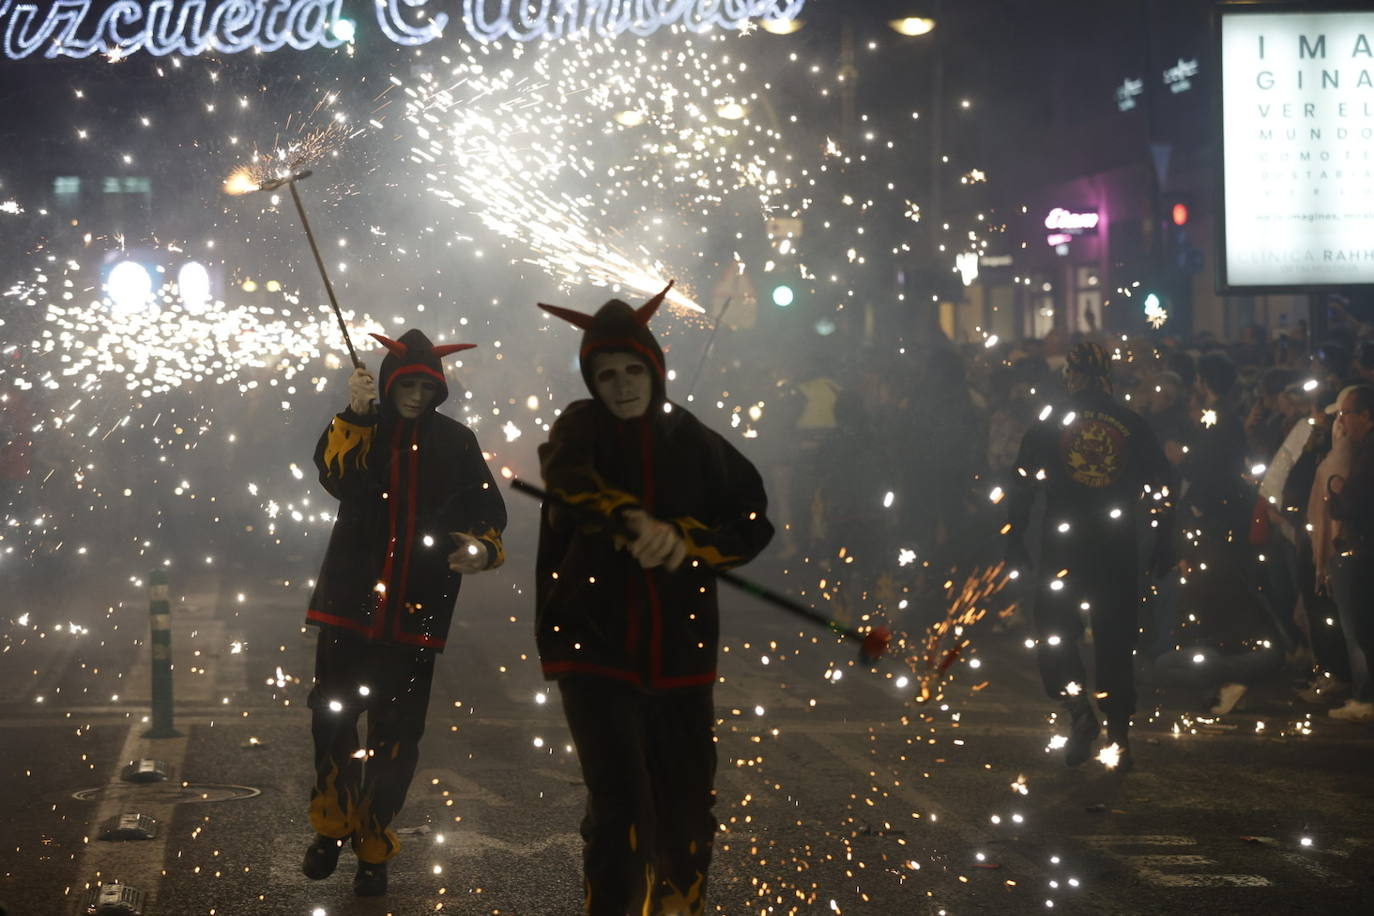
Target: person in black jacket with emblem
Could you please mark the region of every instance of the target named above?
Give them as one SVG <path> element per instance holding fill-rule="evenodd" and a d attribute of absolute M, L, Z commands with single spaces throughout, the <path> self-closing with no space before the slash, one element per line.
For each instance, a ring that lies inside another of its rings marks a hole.
<path fill-rule="evenodd" d="M 1072 767 L 1089 759 L 1101 726 L 1091 702 L 1078 642 L 1084 630 L 1082 612 L 1087 610 L 1093 630 L 1096 696 L 1108 722 L 1109 739 L 1117 745 L 1119 768 L 1129 769 L 1133 764 L 1127 735 L 1136 700 L 1132 654 L 1138 637 L 1137 610 L 1140 594 L 1137 530 L 1144 505 L 1156 508 L 1156 541 L 1150 567 L 1159 576 L 1173 565 L 1172 523 L 1173 473 L 1148 424 L 1137 414 L 1115 401 L 1111 393 L 1110 358 L 1099 344 L 1082 341 L 1068 355 L 1065 378 L 1070 397 L 1057 416 L 1047 409 L 1022 438 L 1009 493 L 1007 563 L 1011 570 L 1025 574 L 1031 566 L 1024 540 L 1036 491 L 1044 491 L 1046 504 L 1034 604 L 1038 659 L 1044 688 L 1050 697 L 1064 702 L 1072 723 L 1065 761 Z"/>
<path fill-rule="evenodd" d="M 435 410 L 449 395 L 440 359 L 473 344 L 433 345 L 423 333 L 412 328 L 397 341 L 373 334 L 388 350 L 380 369 L 381 397 L 371 373 L 360 366 L 349 380 L 350 405 L 333 419 L 316 446 L 315 459 L 323 486 L 341 502 L 306 618 L 319 629 L 314 686 L 310 694 L 316 779 L 311 792 L 310 821 L 318 836 L 306 851 L 302 872 L 317 880 L 333 874 L 343 842 L 350 841 L 359 861 L 353 889 L 362 897 L 386 892 L 386 863 L 400 848 L 389 825 L 403 803 L 418 760 L 418 745 L 424 729 L 435 656 L 444 648 L 462 576 L 502 565 L 506 509 L 474 435 L 467 426 Z M 364 710 L 368 715 L 366 742 L 360 745 L 356 725 Z"/>
<path fill-rule="evenodd" d="M 579 366 L 592 398 L 573 402 L 559 417 L 539 452 L 543 480 L 553 498 L 543 506 L 537 562 L 537 641 L 544 676 L 557 682 L 590 797 L 583 823 L 585 912 L 591 916 L 683 916 L 704 913 L 707 875 L 717 823 L 712 811 L 716 762 L 713 700 L 719 624 L 715 577 L 703 565 L 732 569 L 756 556 L 773 536 L 760 474 L 739 451 L 666 396 L 664 353 L 646 324 L 667 295 L 667 289 L 636 310 L 620 300 L 609 301 L 593 316 L 554 306 L 540 306 L 583 329 Z"/>

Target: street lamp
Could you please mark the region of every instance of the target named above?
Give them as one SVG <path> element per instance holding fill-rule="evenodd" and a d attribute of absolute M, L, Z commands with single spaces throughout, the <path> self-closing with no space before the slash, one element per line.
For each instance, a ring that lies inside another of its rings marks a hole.
<path fill-rule="evenodd" d="M 761 27 L 768 32 L 777 35 L 789 35 L 801 29 L 805 23 L 799 19 L 765 19 L 760 22 Z"/>
<path fill-rule="evenodd" d="M 913 16 L 888 21 L 890 27 L 902 35 L 915 37 L 927 34 L 935 28 L 936 23 L 934 18 Z"/>

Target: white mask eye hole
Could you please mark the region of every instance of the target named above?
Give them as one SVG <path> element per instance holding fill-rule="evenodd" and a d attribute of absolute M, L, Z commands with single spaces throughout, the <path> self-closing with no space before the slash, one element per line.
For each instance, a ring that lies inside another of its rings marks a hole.
<path fill-rule="evenodd" d="M 614 370 L 610 369 L 605 369 L 597 374 L 596 379 L 599 383 L 605 383 L 609 382 L 614 378 L 615 374 Z"/>
<path fill-rule="evenodd" d="M 633 363 L 626 367 L 626 373 L 633 376 L 636 375 L 642 375 L 647 371 L 645 366 L 641 363 Z"/>

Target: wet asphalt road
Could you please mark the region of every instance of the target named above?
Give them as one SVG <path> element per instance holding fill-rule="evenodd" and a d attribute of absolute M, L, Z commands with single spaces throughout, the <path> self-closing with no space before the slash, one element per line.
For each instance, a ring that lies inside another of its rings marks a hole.
<path fill-rule="evenodd" d="M 722 914 L 1221 913 L 1356 913 L 1374 909 L 1374 730 L 1328 721 L 1275 684 L 1220 721 L 1198 716 L 1202 696 L 1146 687 L 1135 740 L 1137 771 L 1122 775 L 1094 762 L 1072 771 L 1046 746 L 1055 732 L 1018 633 L 980 622 L 941 700 L 917 706 L 896 662 L 870 672 L 854 665 L 850 651 L 737 594 L 727 594 L 720 687 L 719 837 L 709 907 Z M 580 909 L 578 822 L 584 793 L 561 714 L 533 659 L 528 572 L 518 563 L 467 582 L 450 646 L 438 665 L 419 773 L 398 823 L 404 843 L 384 899 L 358 900 L 350 892 L 351 854 L 329 881 L 309 882 L 299 872 L 299 855 L 311 835 L 304 810 L 310 781 L 307 692 L 314 640 L 300 626 L 307 591 L 299 558 L 265 559 L 233 568 L 172 566 L 177 739 L 144 740 L 149 693 L 146 590 L 127 570 L 73 569 L 37 594 L 11 592 L 4 611 L 0 682 L 0 797 L 0 896 L 14 916 L 75 914 L 88 881 L 121 879 L 151 895 L 145 913 L 161 916 L 289 914 L 576 914 Z M 133 811 L 160 821 L 156 839 L 121 843 L 91 839 L 101 820 Z M 118 780 L 123 764 L 144 756 L 165 761 L 171 780 L 134 786 Z M 753 574 L 794 591 L 806 586 L 805 573 L 764 562 Z M 939 612 L 927 605 L 902 621 L 912 627 Z"/>

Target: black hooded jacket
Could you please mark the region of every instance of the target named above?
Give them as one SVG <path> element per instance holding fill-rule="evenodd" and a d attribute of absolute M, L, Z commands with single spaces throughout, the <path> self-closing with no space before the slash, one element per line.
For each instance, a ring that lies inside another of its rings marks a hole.
<path fill-rule="evenodd" d="M 634 507 L 677 525 L 688 547 L 688 558 L 676 572 L 641 568 L 607 524 L 597 524 L 546 503 L 542 514 L 537 562 L 536 633 L 543 672 L 551 680 L 575 673 L 610 678 L 655 691 L 705 686 L 715 681 L 719 618 L 715 578 L 701 563 L 728 569 L 753 559 L 769 542 L 774 529 L 766 517 L 766 497 L 759 473 L 740 452 L 688 412 L 666 400 L 663 353 L 646 324 L 662 295 L 639 310 L 613 299 L 593 316 L 545 307 L 585 329 L 580 367 L 592 393 L 591 364 L 595 353 L 619 350 L 640 356 L 650 367 L 654 385 L 653 402 L 641 419 L 620 421 L 596 397 L 571 403 L 554 424 L 548 441 L 539 448 L 544 485 L 559 498 L 606 516 Z"/>
<path fill-rule="evenodd" d="M 473 433 L 465 425 L 434 410 L 449 394 L 439 359 L 459 346 L 434 347 L 421 331 L 411 329 L 397 342 L 380 338 L 389 350 L 379 373 L 380 407 L 366 418 L 348 408 L 334 418 L 317 443 L 315 461 L 323 486 L 341 502 L 306 618 L 310 624 L 345 628 L 375 641 L 443 650 L 462 577 L 448 568 L 447 556 L 457 547 L 449 532 L 471 533 L 486 547 L 488 569 L 504 562 L 501 534 L 507 520 L 504 503 Z M 396 412 L 390 390 L 395 380 L 414 374 L 438 383 L 435 399 L 420 418 L 407 421 Z"/>
<path fill-rule="evenodd" d="M 1134 543 L 1136 536 L 1135 515 L 1146 506 L 1141 497 L 1147 485 L 1153 493 L 1176 489 L 1171 468 L 1146 421 L 1104 391 L 1090 387 L 1071 395 L 1058 415 L 1047 414 L 1027 431 L 1020 446 L 1008 498 L 1009 536 L 1017 543 L 1025 536 L 1036 491 L 1044 489 L 1046 502 L 1042 548 L 1051 559 L 1076 550 L 1121 550 L 1123 543 Z M 1161 497 L 1147 502 L 1160 513 L 1162 532 L 1171 531 L 1171 500 Z M 1066 539 L 1057 526 L 1068 521 L 1077 534 Z"/>

